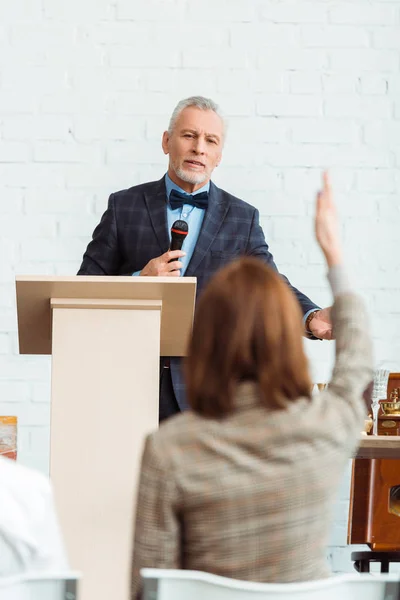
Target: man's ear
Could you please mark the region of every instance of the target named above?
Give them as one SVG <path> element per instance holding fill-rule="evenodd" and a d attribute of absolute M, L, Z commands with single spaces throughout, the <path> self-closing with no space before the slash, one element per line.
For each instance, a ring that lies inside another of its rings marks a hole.
<path fill-rule="evenodd" d="M 162 138 L 162 147 L 164 154 L 168 154 L 169 152 L 169 135 L 168 131 L 164 131 Z"/>

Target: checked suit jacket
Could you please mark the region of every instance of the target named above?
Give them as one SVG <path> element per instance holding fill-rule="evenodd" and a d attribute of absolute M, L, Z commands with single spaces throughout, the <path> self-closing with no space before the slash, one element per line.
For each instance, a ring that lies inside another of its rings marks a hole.
<path fill-rule="evenodd" d="M 87 247 L 78 275 L 129 275 L 142 269 L 150 260 L 164 254 L 169 248 L 170 243 L 167 222 L 167 200 L 164 176 L 161 180 L 142 184 L 114 193 L 110 195 L 107 208 L 99 224 L 94 231 L 92 240 Z M 197 296 L 201 293 L 208 280 L 219 269 L 241 255 L 248 255 L 258 257 L 273 268 L 277 270 L 260 225 L 258 210 L 249 204 L 220 189 L 211 182 L 209 196 L 209 203 L 195 249 L 184 276 L 197 277 Z M 174 357 L 171 361 L 171 375 L 175 394 L 181 411 L 187 409 L 181 359 Z M 296 296 L 304 315 L 309 309 L 318 308 L 310 299 L 295 288 L 284 278 Z"/>

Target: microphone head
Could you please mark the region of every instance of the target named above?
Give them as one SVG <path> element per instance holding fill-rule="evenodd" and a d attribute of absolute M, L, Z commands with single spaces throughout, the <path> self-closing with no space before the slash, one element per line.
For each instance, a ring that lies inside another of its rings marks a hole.
<path fill-rule="evenodd" d="M 171 228 L 171 232 L 180 234 L 186 236 L 188 233 L 188 225 L 186 221 L 180 220 L 176 220 L 173 224 Z"/>
<path fill-rule="evenodd" d="M 170 250 L 181 250 L 184 241 L 188 233 L 188 225 L 186 221 L 180 220 L 176 220 L 173 224 L 171 228 L 171 241 Z"/>

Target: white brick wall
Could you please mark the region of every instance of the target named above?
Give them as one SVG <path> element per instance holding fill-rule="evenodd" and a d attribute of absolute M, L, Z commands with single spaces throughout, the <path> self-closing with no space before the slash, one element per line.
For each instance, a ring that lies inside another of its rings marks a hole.
<path fill-rule="evenodd" d="M 370 308 L 377 359 L 400 360 L 400 168 L 400 0 L 202 0 L 137 0 L 0 0 L 0 414 L 16 414 L 19 418 L 19 459 L 46 472 L 48 459 L 50 359 L 17 355 L 14 277 L 16 273 L 73 274 L 111 191 L 162 176 L 166 164 L 159 138 L 178 99 L 196 93 L 212 96 L 223 107 L 231 124 L 223 163 L 216 173 L 214 181 L 258 206 L 271 248 L 282 271 L 299 287 L 323 305 L 330 302 L 322 260 L 312 235 L 313 200 L 322 167 L 331 166 L 339 207 L 344 218 L 343 229 L 349 266 Z M 338 502 L 329 555 L 335 571 L 350 570 L 349 549 L 345 547 L 348 479 L 346 475 Z M 315 379 L 326 380 L 332 366 L 333 344 L 309 342 L 307 346 Z"/>

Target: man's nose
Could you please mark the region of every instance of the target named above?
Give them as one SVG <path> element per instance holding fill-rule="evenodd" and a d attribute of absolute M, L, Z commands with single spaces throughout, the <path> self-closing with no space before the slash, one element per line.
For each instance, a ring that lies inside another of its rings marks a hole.
<path fill-rule="evenodd" d="M 203 154 L 205 153 L 206 145 L 205 141 L 203 138 L 199 137 L 198 138 L 197 137 L 193 146 L 193 149 L 196 154 Z"/>

